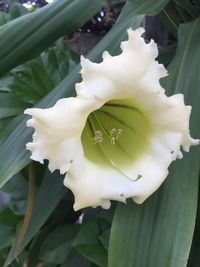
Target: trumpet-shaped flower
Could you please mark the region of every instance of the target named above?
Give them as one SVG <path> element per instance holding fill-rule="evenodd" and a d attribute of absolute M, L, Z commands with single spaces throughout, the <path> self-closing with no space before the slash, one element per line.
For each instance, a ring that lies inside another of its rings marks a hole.
<path fill-rule="evenodd" d="M 141 36 L 144 31 L 141 27 L 135 31 L 128 29 L 128 41 L 121 43 L 122 53 L 116 56 L 110 56 L 107 51 L 103 53 L 103 61 L 99 64 L 91 62 L 87 59 L 81 57 L 82 73 L 82 82 L 75 85 L 77 96 L 59 100 L 52 108 L 44 109 L 33 108 L 24 111 L 33 117 L 27 121 L 27 126 L 36 128 L 33 137 L 33 142 L 27 144 L 27 149 L 31 151 L 31 158 L 42 163 L 44 159 L 49 159 L 49 169 L 53 171 L 58 168 L 62 174 L 66 173 L 64 183 L 75 195 L 74 210 L 90 206 L 95 207 L 99 205 L 105 208 L 110 208 L 110 200 L 125 202 L 127 198 L 132 198 L 136 203 L 141 203 L 160 186 L 168 174 L 168 168 L 171 162 L 182 157 L 181 148 L 188 152 L 190 146 L 199 144 L 199 140 L 192 139 L 189 133 L 189 122 L 191 107 L 184 104 L 183 95 L 179 94 L 167 97 L 159 82 L 160 78 L 165 77 L 167 73 L 163 65 L 158 63 L 155 59 L 158 54 L 158 49 L 153 40 L 147 45 Z"/>

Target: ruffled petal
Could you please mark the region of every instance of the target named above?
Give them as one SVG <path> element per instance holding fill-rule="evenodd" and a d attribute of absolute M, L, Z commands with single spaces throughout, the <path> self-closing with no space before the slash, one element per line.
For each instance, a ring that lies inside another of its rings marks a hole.
<path fill-rule="evenodd" d="M 36 128 L 33 137 L 33 142 L 27 144 L 26 148 L 32 152 L 31 158 L 42 163 L 44 159 L 49 160 L 49 169 L 53 171 L 58 168 L 62 174 L 63 174 L 69 170 L 71 164 L 79 155 L 83 155 L 83 150 L 81 142 L 81 134 L 85 125 L 88 115 L 98 107 L 97 102 L 92 98 L 72 97 L 59 100 L 52 108 L 44 109 L 34 108 L 25 110 L 25 114 L 29 114 L 33 117 L 27 121 L 27 126 Z"/>
<path fill-rule="evenodd" d="M 172 161 L 176 159 L 180 149 L 181 134 L 177 133 L 166 133 L 164 136 L 160 134 L 152 137 L 150 141 L 150 147 L 147 153 L 146 153 L 137 161 L 130 166 L 121 170 L 121 172 L 114 166 L 111 168 L 104 168 L 86 159 L 82 160 L 84 161 L 74 163 L 68 174 L 66 176 L 64 180 L 64 184 L 71 189 L 75 196 L 75 200 L 74 209 L 76 210 L 90 206 L 96 207 L 96 206 L 100 205 L 104 208 L 109 208 L 110 204 L 110 200 L 117 200 L 125 203 L 127 198 L 132 198 L 136 203 L 141 203 L 155 191 L 156 191 L 168 175 L 168 167 Z"/>
<path fill-rule="evenodd" d="M 87 97 L 91 96 L 106 100 L 113 99 L 124 98 L 124 95 L 135 95 L 144 89 L 153 92 L 163 92 L 163 88 L 159 85 L 159 79 L 166 76 L 167 72 L 163 65 L 155 61 L 158 54 L 157 46 L 153 40 L 147 45 L 141 35 L 144 31 L 143 27 L 134 31 L 130 29 L 128 31 L 128 41 L 122 42 L 121 45 L 122 53 L 117 56 L 111 56 L 107 53 L 103 52 L 103 61 L 100 63 L 93 63 L 82 57 L 81 62 L 82 68 L 81 72 L 83 80 L 82 82 L 76 85 L 76 90 L 78 95 L 82 95 Z"/>
<path fill-rule="evenodd" d="M 159 187 L 168 175 L 168 168 L 172 161 L 182 157 L 181 147 L 188 152 L 191 145 L 198 145 L 200 140 L 191 138 L 189 130 L 189 121 L 192 107 L 185 105 L 183 95 L 179 94 L 167 97 L 158 80 L 168 74 L 165 68 L 155 60 L 158 54 L 157 45 L 152 41 L 147 45 L 141 36 L 144 31 L 141 27 L 135 31 L 128 29 L 128 41 L 121 43 L 122 53 L 117 56 L 110 56 L 107 51 L 103 53 L 103 62 L 96 64 L 82 57 L 81 62 L 82 68 L 81 73 L 83 79 L 81 83 L 76 84 L 77 97 L 73 97 L 60 100 L 51 109 L 28 109 L 25 113 L 33 116 L 26 124 L 36 129 L 33 138 L 33 142 L 27 144 L 27 148 L 32 152 L 32 159 L 43 162 L 43 159 L 49 159 L 49 170 L 59 169 L 61 173 L 66 173 L 64 184 L 73 191 L 75 198 L 74 210 L 90 206 L 95 207 L 100 205 L 104 208 L 109 208 L 111 200 L 126 202 L 126 198 L 132 198 L 136 203 L 141 203 Z"/>

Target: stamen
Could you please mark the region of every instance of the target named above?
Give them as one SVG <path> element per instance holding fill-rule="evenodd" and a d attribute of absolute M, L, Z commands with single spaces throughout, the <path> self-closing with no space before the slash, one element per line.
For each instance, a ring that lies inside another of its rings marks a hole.
<path fill-rule="evenodd" d="M 118 139 L 120 135 L 121 135 L 123 130 L 122 129 L 118 129 L 118 130 L 117 134 L 116 139 Z"/>
<path fill-rule="evenodd" d="M 111 137 L 111 144 L 114 145 L 115 145 L 115 137 Z"/>
<path fill-rule="evenodd" d="M 110 136 L 114 136 L 113 135 L 116 131 L 116 129 L 114 128 L 109 131 L 110 135 Z"/>
<path fill-rule="evenodd" d="M 93 139 L 94 143 L 95 144 L 103 142 L 103 133 L 102 132 L 98 130 L 99 131 L 95 131 L 95 135 Z"/>
<path fill-rule="evenodd" d="M 132 182 L 138 181 L 137 180 L 132 180 L 127 174 L 120 169 L 112 159 L 108 153 L 107 152 L 105 148 L 102 143 L 103 141 L 103 133 L 101 131 L 97 130 L 97 131 L 95 130 L 94 121 L 90 120 L 87 121 L 90 123 L 91 130 L 95 133 L 95 137 L 92 139 L 95 141 L 95 145 L 98 141 L 98 139 L 100 144 L 99 144 L 105 156 L 113 167 L 117 169 L 125 178 Z M 104 126 L 98 120 L 94 114 L 94 118 L 99 125 L 99 126 L 104 128 Z M 110 131 L 109 131 L 105 129 L 109 137 L 109 135 Z M 119 129 L 120 131 L 118 132 L 121 132 L 121 129 Z M 114 127 L 113 129 L 115 129 Z M 139 178 L 141 178 L 140 176 Z M 115 130 L 114 131 L 115 133 Z"/>
<path fill-rule="evenodd" d="M 109 131 L 111 139 L 111 144 L 114 145 L 116 144 L 116 140 L 118 139 L 122 132 L 122 129 L 115 130 L 117 129 L 114 128 Z"/>

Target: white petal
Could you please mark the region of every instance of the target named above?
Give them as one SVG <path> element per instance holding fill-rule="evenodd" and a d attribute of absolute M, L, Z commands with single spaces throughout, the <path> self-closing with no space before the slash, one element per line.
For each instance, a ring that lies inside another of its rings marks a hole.
<path fill-rule="evenodd" d="M 120 55 L 112 57 L 104 52 L 103 57 L 103 62 L 99 64 L 90 62 L 89 60 L 82 57 L 81 60 L 83 81 L 79 84 L 76 85 L 76 90 L 79 95 L 97 97 L 105 100 L 112 99 L 123 98 L 125 93 L 126 95 L 132 94 L 142 93 L 140 92 L 145 86 L 145 90 L 149 90 L 155 92 L 159 91 L 163 92 L 163 90 L 159 83 L 159 79 L 167 75 L 167 73 L 163 65 L 158 64 L 155 60 L 158 54 L 158 50 L 156 45 L 152 40 L 148 45 L 140 35 L 145 31 L 140 27 L 138 30 L 134 31 L 130 29 L 128 31 L 129 40 L 124 42 L 121 44 L 122 52 Z"/>
<path fill-rule="evenodd" d="M 122 171 L 128 176 L 126 177 L 115 168 L 103 168 L 86 159 L 85 160 L 74 165 L 66 176 L 64 182 L 67 187 L 71 189 L 75 196 L 75 204 L 74 209 L 84 208 L 88 206 L 95 206 L 100 205 L 103 207 L 105 201 L 111 200 L 115 200 L 123 202 L 126 202 L 126 199 L 131 197 L 136 203 L 141 203 L 155 191 L 162 183 L 168 174 L 168 167 L 173 160 L 175 160 L 180 148 L 179 144 L 180 144 L 181 135 L 176 133 L 170 133 L 163 136 L 156 136 L 151 139 L 150 149 L 143 157 L 128 168 Z"/>
<path fill-rule="evenodd" d="M 25 114 L 30 114 L 33 118 L 27 121 L 27 126 L 36 128 L 33 137 L 33 142 L 27 144 L 27 149 L 32 152 L 32 159 L 43 163 L 43 159 L 49 159 L 49 169 L 53 171 L 58 168 L 62 174 L 68 171 L 70 165 L 77 157 L 77 155 L 83 155 L 83 150 L 80 138 L 88 115 L 95 109 L 98 108 L 95 100 L 91 98 L 90 99 L 78 97 L 67 98 L 59 100 L 52 108 L 44 109 L 33 108 L 25 110 Z"/>

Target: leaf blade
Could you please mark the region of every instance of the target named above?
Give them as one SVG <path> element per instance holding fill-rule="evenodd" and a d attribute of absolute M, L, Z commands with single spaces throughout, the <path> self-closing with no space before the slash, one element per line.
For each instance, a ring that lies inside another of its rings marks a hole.
<path fill-rule="evenodd" d="M 74 0 L 76 1 L 68 0 L 60 0 L 62 1 L 57 1 L 30 14 L 25 15 L 14 20 L 4 25 L 0 29 L 0 37 L 1 41 L 0 46 L 0 57 L 1 61 L 0 68 L 0 75 L 1 75 L 12 68 L 36 56 L 40 53 L 53 42 L 65 34 L 71 33 L 72 32 L 83 25 L 87 21 L 103 6 L 105 0 L 93 0 L 92 2 L 88 0 Z M 86 4 L 87 8 L 84 8 Z M 81 17 L 79 15 L 81 11 Z"/>

